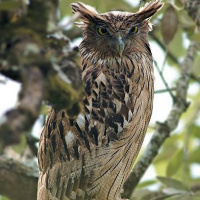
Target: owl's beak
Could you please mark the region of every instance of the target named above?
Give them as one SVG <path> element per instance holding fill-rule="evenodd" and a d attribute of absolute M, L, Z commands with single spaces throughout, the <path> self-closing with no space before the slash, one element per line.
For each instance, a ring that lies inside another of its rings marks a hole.
<path fill-rule="evenodd" d="M 121 37 L 118 37 L 116 44 L 116 49 L 118 52 L 120 56 L 121 57 L 123 53 L 124 49 L 124 43 Z"/>

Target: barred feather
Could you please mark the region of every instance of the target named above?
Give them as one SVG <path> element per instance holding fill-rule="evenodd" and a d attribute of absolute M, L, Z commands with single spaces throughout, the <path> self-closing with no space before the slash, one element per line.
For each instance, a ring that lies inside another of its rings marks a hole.
<path fill-rule="evenodd" d="M 65 200 L 119 200 L 122 187 L 137 156 L 140 149 L 150 120 L 152 109 L 154 88 L 153 65 L 152 57 L 147 38 L 147 34 L 149 30 L 149 21 L 145 19 L 150 17 L 160 9 L 162 5 L 159 1 L 153 1 L 137 13 L 109 12 L 110 13 L 99 14 L 93 9 L 82 3 L 78 3 L 72 4 L 73 13 L 79 12 L 84 25 L 81 26 L 83 30 L 83 40 L 80 46 L 80 51 L 83 58 L 83 68 L 82 79 L 85 86 L 84 112 L 79 114 L 76 119 L 69 119 L 65 111 L 56 112 L 51 110 L 41 136 L 38 155 L 39 159 L 40 175 L 38 187 L 38 200 L 56 199 Z M 113 45 L 117 43 L 119 38 L 121 43 L 121 37 L 124 44 L 122 55 L 118 54 Z M 96 27 L 100 27 L 98 26 L 107 28 L 109 34 L 104 37 L 97 35 Z M 138 26 L 139 31 L 133 34 L 129 31 L 133 26 Z"/>

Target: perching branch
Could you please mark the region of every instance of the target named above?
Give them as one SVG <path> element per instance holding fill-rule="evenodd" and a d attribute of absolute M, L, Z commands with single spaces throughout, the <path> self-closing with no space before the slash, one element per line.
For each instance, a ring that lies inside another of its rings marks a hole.
<path fill-rule="evenodd" d="M 152 138 L 147 147 L 146 150 L 139 160 L 136 164 L 129 177 L 125 183 L 124 186 L 124 192 L 122 196 L 124 198 L 130 198 L 131 195 L 133 191 L 146 171 L 149 166 L 158 153 L 158 152 L 160 148 L 164 142 L 169 136 L 172 131 L 177 127 L 179 120 L 183 112 L 185 112 L 189 104 L 187 101 L 187 94 L 189 83 L 190 77 L 192 72 L 192 68 L 195 57 L 197 50 L 197 45 L 195 42 L 191 42 L 191 43 L 188 49 L 184 60 L 182 64 L 181 73 L 181 75 L 177 82 L 176 92 L 175 96 L 175 100 L 172 108 L 165 122 L 163 123 L 157 123 L 154 134 L 153 134 Z"/>

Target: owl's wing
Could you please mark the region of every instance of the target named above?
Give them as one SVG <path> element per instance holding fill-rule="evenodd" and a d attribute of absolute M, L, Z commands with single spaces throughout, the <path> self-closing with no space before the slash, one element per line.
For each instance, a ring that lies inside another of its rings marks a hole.
<path fill-rule="evenodd" d="M 151 114 L 153 90 L 152 78 L 148 84 L 145 78 L 141 76 L 142 72 L 136 71 L 141 67 L 135 68 L 133 77 L 133 60 L 131 57 L 127 63 L 119 63 L 112 67 L 118 71 L 110 71 L 101 65 L 96 64 L 95 66 L 89 64 L 83 73 L 83 81 L 85 85 L 85 98 L 83 102 L 86 111 L 79 114 L 76 119 L 69 119 L 66 112 L 63 110 L 59 112 L 51 111 L 42 133 L 38 152 L 40 171 L 41 172 L 38 187 L 38 199 L 42 196 L 47 196 L 45 200 L 54 197 L 61 199 L 69 198 L 75 195 L 81 199 L 86 200 L 86 191 L 91 190 L 90 195 L 99 191 L 97 185 L 102 184 L 108 183 L 108 191 L 110 186 L 108 181 L 115 181 L 115 175 L 118 174 L 116 186 L 112 185 L 113 188 L 119 190 L 116 194 L 120 193 L 119 183 L 122 184 L 127 176 L 128 170 L 132 164 L 140 148 L 149 120 Z M 146 93 L 141 91 L 149 85 L 151 92 Z M 112 170 L 114 174 L 106 178 L 105 173 Z M 124 152 L 129 152 L 132 148 L 136 150 L 124 157 Z M 123 70 L 125 66 L 131 67 L 125 71 Z M 105 195 L 102 188 L 100 194 Z M 94 181 L 98 180 L 95 187 Z M 133 136 L 136 138 L 134 142 Z"/>
<path fill-rule="evenodd" d="M 91 87 L 87 86 L 87 93 L 92 93 L 84 100 L 87 112 L 79 114 L 76 120 L 69 119 L 65 111 L 64 110 L 57 113 L 53 110 L 51 110 L 41 136 L 38 155 L 40 171 L 40 176 L 38 186 L 38 199 L 42 200 L 53 199 L 70 199 L 74 194 L 79 199 L 86 200 L 85 192 L 91 187 L 91 174 L 98 164 L 102 163 L 102 159 L 100 158 L 96 160 L 97 155 L 95 155 L 94 147 L 108 144 L 109 143 L 107 134 L 110 132 L 110 139 L 112 140 L 116 139 L 112 136 L 111 132 L 116 129 L 112 119 L 107 118 L 106 120 L 104 118 L 105 115 L 110 116 L 97 108 L 101 105 L 105 108 L 108 108 L 106 112 L 113 113 L 117 109 L 108 103 L 107 91 L 104 81 L 100 81 L 100 86 L 93 88 L 97 81 L 92 81 Z M 104 96 L 105 100 L 101 99 L 100 105 L 97 101 L 100 94 Z M 101 91 L 96 91 L 98 87 Z M 89 84 L 89 79 L 86 83 Z M 91 170 L 90 165 L 93 166 Z M 94 109 L 90 108 L 91 105 Z M 102 121 L 106 121 L 106 125 L 105 123 Z M 95 177 L 92 178 L 94 181 Z M 111 124 L 111 126 L 107 125 Z"/>

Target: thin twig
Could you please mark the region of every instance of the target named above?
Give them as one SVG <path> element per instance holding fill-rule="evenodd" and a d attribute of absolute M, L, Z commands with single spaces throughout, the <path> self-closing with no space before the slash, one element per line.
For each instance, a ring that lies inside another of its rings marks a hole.
<path fill-rule="evenodd" d="M 154 41 L 158 44 L 161 48 L 162 49 L 165 51 L 167 51 L 166 47 L 160 40 L 156 35 L 154 32 L 155 32 L 156 27 L 154 27 L 154 31 L 150 32 L 149 35 L 153 40 Z M 168 57 L 175 63 L 179 65 L 180 64 L 178 60 L 173 54 L 172 52 L 168 51 Z"/>
<path fill-rule="evenodd" d="M 168 85 L 168 84 L 165 79 L 162 72 L 159 68 L 157 63 L 154 59 L 154 63 L 157 70 L 167 90 L 168 90 L 170 95 L 173 100 L 175 99 L 174 95 L 173 94 Z"/>
<path fill-rule="evenodd" d="M 165 53 L 163 64 L 161 68 L 161 72 L 163 73 L 164 71 L 164 69 L 166 65 L 168 54 L 169 50 L 168 52 L 168 47 Z"/>
<path fill-rule="evenodd" d="M 175 88 L 171 88 L 169 89 L 170 90 L 166 89 L 157 90 L 153 93 L 158 94 L 163 93 L 171 91 L 175 91 L 177 89 Z"/>

